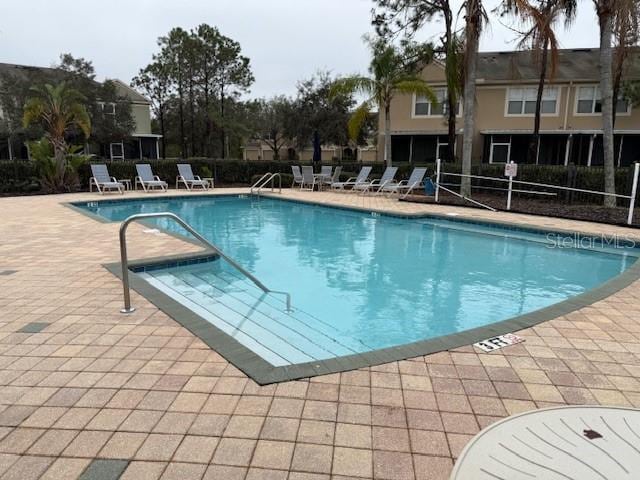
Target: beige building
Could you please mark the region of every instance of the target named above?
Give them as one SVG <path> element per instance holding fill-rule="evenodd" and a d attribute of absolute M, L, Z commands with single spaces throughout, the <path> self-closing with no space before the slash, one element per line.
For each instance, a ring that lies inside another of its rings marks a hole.
<path fill-rule="evenodd" d="M 358 147 L 322 146 L 321 151 L 321 162 L 342 161 L 352 161 L 375 162 L 377 158 L 377 152 L 375 147 Z M 253 141 L 242 147 L 244 160 L 273 160 L 274 153 L 267 143 L 258 141 Z M 310 147 L 300 150 L 284 145 L 279 152 L 280 160 L 297 160 L 303 162 L 311 162 L 313 158 L 313 148 Z"/>
<path fill-rule="evenodd" d="M 553 79 L 547 81 L 542 103 L 541 140 L 537 155 L 537 164 L 565 165 L 572 162 L 578 165 L 603 165 L 601 105 L 599 87 L 599 49 L 573 49 L 559 51 L 559 62 Z M 473 162 L 502 163 L 508 160 L 522 163 L 526 162 L 529 142 L 534 123 L 538 71 L 529 52 L 496 52 L 479 54 L 473 158 Z M 446 159 L 447 147 L 447 117 L 443 107 L 446 102 L 446 85 L 443 65 L 434 62 L 423 69 L 422 76 L 434 88 L 441 103 L 432 104 L 425 98 L 413 95 L 398 95 L 394 98 L 391 108 L 392 156 L 394 161 L 434 162 L 436 158 Z M 618 165 L 624 166 L 640 159 L 640 108 L 633 108 L 625 99 L 619 99 L 615 131 L 615 157 Z M 631 54 L 629 78 L 640 79 L 640 52 L 636 51 Z M 456 155 L 461 156 L 463 119 L 460 106 L 458 110 Z M 378 158 L 382 160 L 384 136 L 379 136 Z M 380 118 L 379 132 L 384 132 L 384 119 Z"/>

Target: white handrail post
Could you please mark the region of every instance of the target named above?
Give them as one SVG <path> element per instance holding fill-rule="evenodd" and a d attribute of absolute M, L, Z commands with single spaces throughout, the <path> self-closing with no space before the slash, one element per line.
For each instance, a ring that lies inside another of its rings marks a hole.
<path fill-rule="evenodd" d="M 509 175 L 508 191 L 507 204 L 506 211 L 510 211 L 511 208 L 513 184 L 513 175 Z M 509 163 L 514 164 L 513 160 Z"/>
<path fill-rule="evenodd" d="M 436 160 L 436 175 L 435 196 L 435 202 L 439 204 L 439 191 L 441 168 L 441 161 L 438 157 Z"/>
<path fill-rule="evenodd" d="M 638 179 L 640 171 L 640 163 L 636 162 L 634 165 L 634 174 L 631 194 L 629 211 L 628 215 L 627 224 L 632 225 L 635 203 L 638 183 Z"/>

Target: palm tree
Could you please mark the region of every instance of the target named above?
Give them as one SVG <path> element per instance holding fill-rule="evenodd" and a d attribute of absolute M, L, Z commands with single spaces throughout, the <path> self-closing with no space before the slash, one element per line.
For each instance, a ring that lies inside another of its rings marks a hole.
<path fill-rule="evenodd" d="M 603 136 L 604 166 L 604 185 L 606 193 L 615 194 L 614 140 L 613 125 L 613 96 L 612 73 L 612 59 L 613 55 L 612 46 L 613 30 L 615 17 L 619 14 L 618 7 L 623 3 L 618 0 L 593 0 L 600 27 L 600 90 L 602 106 Z M 616 197 L 609 195 L 605 195 L 604 202 L 605 207 L 616 207 Z"/>
<path fill-rule="evenodd" d="M 24 106 L 23 123 L 25 128 L 34 123 L 40 123 L 45 131 L 45 138 L 50 144 L 53 150 L 53 157 L 52 161 L 54 168 L 53 180 L 51 188 L 59 191 L 64 189 L 68 168 L 68 156 L 70 149 L 67 140 L 67 136 L 79 130 L 88 138 L 91 131 L 91 121 L 83 102 L 87 99 L 80 92 L 72 88 L 64 81 L 55 86 L 48 84 L 41 86 L 35 86 L 30 89 L 33 93 Z"/>
<path fill-rule="evenodd" d="M 480 36 L 484 25 L 488 19 L 481 0 L 465 0 L 463 7 L 465 12 L 464 57 L 463 65 L 464 73 L 463 106 L 464 111 L 463 122 L 463 140 L 462 175 L 471 175 L 471 164 L 474 134 L 477 66 Z M 470 196 L 471 192 L 471 179 L 467 176 L 462 176 L 461 181 L 461 195 Z"/>
<path fill-rule="evenodd" d="M 622 7 L 614 22 L 613 32 L 615 45 L 613 59 L 613 123 L 615 128 L 617 109 L 617 101 L 624 89 L 623 78 L 627 70 L 629 55 L 633 47 L 638 44 L 640 37 L 640 4 L 635 0 L 619 0 Z"/>
<path fill-rule="evenodd" d="M 534 4 L 529 0 L 504 0 L 504 7 L 505 11 L 517 17 L 525 24 L 530 24 L 530 28 L 524 32 L 520 32 L 521 36 L 518 46 L 521 49 L 531 49 L 535 61 L 539 66 L 539 79 L 536 99 L 533 134 L 529 145 L 528 158 L 529 163 L 534 163 L 537 156 L 540 140 L 541 107 L 543 94 L 547 76 L 551 79 L 555 76 L 558 60 L 558 42 L 554 29 L 556 23 L 563 18 L 566 27 L 574 20 L 577 7 L 577 0 L 537 0 Z"/>
<path fill-rule="evenodd" d="M 368 98 L 356 109 L 349 122 L 349 134 L 352 139 L 357 139 L 360 130 L 374 105 L 378 107 L 379 111 L 384 111 L 384 160 L 389 167 L 392 163 L 390 123 L 390 112 L 392 99 L 396 93 L 421 95 L 426 97 L 433 103 L 437 103 L 437 99 L 432 89 L 418 74 L 418 67 L 425 58 L 425 50 L 412 45 L 401 50 L 381 40 L 370 42 L 372 51 L 372 59 L 369 69 L 371 77 L 359 76 L 351 76 L 336 80 L 333 85 L 331 95 L 335 96 L 341 94 L 363 94 Z"/>

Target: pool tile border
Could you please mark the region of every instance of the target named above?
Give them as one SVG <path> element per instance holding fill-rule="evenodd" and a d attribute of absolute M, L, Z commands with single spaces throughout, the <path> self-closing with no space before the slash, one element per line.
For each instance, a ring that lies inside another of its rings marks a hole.
<path fill-rule="evenodd" d="M 640 278 L 640 261 L 636 262 L 623 273 L 595 289 L 542 309 L 488 325 L 432 339 L 325 360 L 275 367 L 202 317 L 147 282 L 137 274 L 135 270 L 166 264 L 176 264 L 182 262 L 194 262 L 211 257 L 211 252 L 206 252 L 176 255 L 130 262 L 129 280 L 132 288 L 196 336 L 259 384 L 263 385 L 353 370 L 426 355 L 469 345 L 487 338 L 528 328 L 567 314 L 597 302 L 628 286 Z M 102 265 L 120 279 L 122 275 L 120 262 Z"/>

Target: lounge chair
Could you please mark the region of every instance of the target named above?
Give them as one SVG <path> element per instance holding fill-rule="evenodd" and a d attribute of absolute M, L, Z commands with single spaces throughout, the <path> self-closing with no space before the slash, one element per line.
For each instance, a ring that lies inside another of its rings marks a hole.
<path fill-rule="evenodd" d="M 109 175 L 107 166 L 104 164 L 91 164 L 92 177 L 90 179 L 90 192 L 92 192 L 94 185 L 98 192 L 102 194 L 108 190 L 117 190 L 123 195 L 125 188 L 123 183 L 119 182 L 116 178 Z"/>
<path fill-rule="evenodd" d="M 302 180 L 300 190 L 308 190 L 313 191 L 315 187 L 316 183 L 316 178 L 313 172 L 313 167 L 309 166 L 302 166 Z M 305 188 L 305 184 L 307 187 L 309 188 Z"/>
<path fill-rule="evenodd" d="M 387 193 L 389 197 L 394 194 L 400 195 L 404 193 L 403 198 L 407 196 L 417 187 L 421 185 L 426 174 L 427 168 L 415 168 L 411 174 L 409 179 L 398 182 L 389 183 L 382 187 L 382 193 Z"/>
<path fill-rule="evenodd" d="M 202 177 L 194 175 L 192 171 L 191 164 L 177 164 L 179 174 L 176 178 L 176 189 L 180 188 L 179 187 L 180 183 L 183 183 L 188 191 L 195 187 L 200 187 L 206 191 L 209 187 L 209 182 L 200 178 Z"/>
<path fill-rule="evenodd" d="M 354 190 L 360 191 L 363 195 L 369 192 L 379 193 L 384 186 L 393 182 L 398 169 L 397 167 L 387 167 L 383 173 L 380 179 L 375 179 L 369 182 L 354 186 Z"/>
<path fill-rule="evenodd" d="M 162 181 L 158 176 L 153 174 L 150 164 L 136 164 L 136 168 L 138 175 L 135 179 L 135 188 L 137 191 L 138 185 L 142 186 L 144 191 L 148 192 L 158 188 L 164 192 L 167 190 L 168 186 L 167 182 Z"/>
<path fill-rule="evenodd" d="M 368 183 L 367 179 L 372 169 L 372 166 L 364 166 L 360 171 L 357 177 L 353 177 L 349 178 L 346 182 L 335 182 L 331 184 L 332 189 L 337 190 L 343 190 L 347 187 L 354 187 L 355 185 L 359 185 Z"/>
<path fill-rule="evenodd" d="M 298 185 L 302 185 L 302 180 L 303 180 L 301 171 L 299 166 L 291 166 L 293 177 L 293 181 L 291 187 L 293 188 L 296 184 Z"/>
<path fill-rule="evenodd" d="M 339 182 L 340 175 L 342 171 L 343 166 L 337 166 L 334 171 L 332 176 L 323 178 L 322 182 L 326 187 L 326 185 L 331 186 L 335 183 Z"/>

